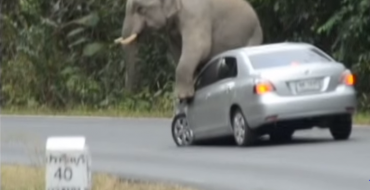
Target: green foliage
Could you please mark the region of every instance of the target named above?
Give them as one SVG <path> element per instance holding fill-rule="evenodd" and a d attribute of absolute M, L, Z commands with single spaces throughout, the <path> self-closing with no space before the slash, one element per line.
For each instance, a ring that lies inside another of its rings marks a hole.
<path fill-rule="evenodd" d="M 139 45 L 139 61 L 141 78 L 139 85 L 140 93 L 132 94 L 124 89 L 126 64 L 124 60 L 122 48 L 113 43 L 114 39 L 120 36 L 125 7 L 125 0 L 77 0 L 71 1 L 49 0 L 14 0 L 10 1 L 1 1 L 1 60 L 2 64 L 0 72 L 1 78 L 1 106 L 19 106 L 34 107 L 45 106 L 56 109 L 60 109 L 81 106 L 96 108 L 120 107 L 133 110 L 167 110 L 172 109 L 172 91 L 175 67 L 166 56 L 167 48 L 164 43 L 165 36 L 159 32 L 145 35 Z M 261 20 L 265 33 L 265 43 L 285 41 L 303 41 L 315 44 L 351 68 L 357 75 L 360 104 L 361 108 L 370 110 L 370 35 L 370 1 L 366 0 L 351 1 L 347 0 L 328 1 L 324 0 L 303 1 L 283 0 L 278 1 L 270 0 L 250 0 L 251 4 L 256 8 Z"/>

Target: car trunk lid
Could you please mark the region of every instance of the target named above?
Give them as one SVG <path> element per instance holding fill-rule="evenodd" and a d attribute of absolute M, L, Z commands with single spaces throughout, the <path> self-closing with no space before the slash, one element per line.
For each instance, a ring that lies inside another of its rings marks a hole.
<path fill-rule="evenodd" d="M 340 78 L 345 68 L 342 64 L 337 63 L 333 62 L 319 62 L 315 63 L 312 63 L 294 66 L 283 67 L 279 67 L 268 69 L 259 70 L 258 72 L 259 76 L 263 79 L 269 80 L 273 84 L 276 93 L 282 96 L 294 96 L 301 95 L 316 94 L 328 92 L 333 91 L 337 87 L 340 82 Z"/>

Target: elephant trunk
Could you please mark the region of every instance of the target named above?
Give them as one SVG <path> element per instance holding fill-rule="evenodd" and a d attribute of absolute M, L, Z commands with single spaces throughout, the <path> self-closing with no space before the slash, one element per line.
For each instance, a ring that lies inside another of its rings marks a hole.
<path fill-rule="evenodd" d="M 142 19 L 137 15 L 133 15 L 131 16 L 126 16 L 126 18 L 124 20 L 121 37 L 115 40 L 116 43 L 120 43 L 123 45 L 127 45 L 136 40 L 138 36 L 142 31 L 144 28 L 144 23 Z"/>

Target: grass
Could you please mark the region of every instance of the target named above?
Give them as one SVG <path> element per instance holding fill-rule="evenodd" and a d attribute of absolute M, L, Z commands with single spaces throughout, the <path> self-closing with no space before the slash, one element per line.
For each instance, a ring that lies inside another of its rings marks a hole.
<path fill-rule="evenodd" d="M 33 165 L 5 164 L 1 163 L 1 190 L 45 190 L 45 162 L 44 157 L 45 153 L 43 149 L 45 145 L 37 138 L 32 135 L 26 134 L 17 134 L 11 133 L 1 138 L 1 144 L 15 145 L 19 145 L 24 148 L 26 156 Z M 123 179 L 116 176 L 103 173 L 93 173 L 92 178 L 92 190 L 195 190 L 195 189 L 175 184 L 165 183 L 143 182 L 145 181 Z"/>
<path fill-rule="evenodd" d="M 27 166 L 15 165 L 1 165 L 1 190 L 45 190 L 45 172 L 43 168 Z M 93 174 L 92 190 L 195 190 L 186 187 L 182 187 L 177 185 L 155 184 L 125 180 L 112 176 L 105 174 Z"/>
<path fill-rule="evenodd" d="M 356 124 L 369 125 L 370 125 L 370 112 L 363 112 L 361 113 L 362 112 L 358 113 L 354 116 L 354 120 Z"/>
<path fill-rule="evenodd" d="M 14 107 L 9 108 L 2 108 L 1 113 L 3 114 L 7 114 L 11 115 L 15 114 L 20 115 L 55 115 L 78 116 L 96 116 L 119 117 L 162 117 L 167 118 L 172 117 L 173 110 L 155 110 L 151 111 L 137 110 L 126 110 L 117 108 L 95 109 L 88 108 L 84 107 L 78 107 L 73 109 L 63 110 L 55 110 L 43 107 L 39 108 L 32 108 Z"/>
<path fill-rule="evenodd" d="M 128 110 L 119 109 L 115 108 L 99 109 L 95 109 L 95 110 L 82 107 L 77 108 L 68 110 L 60 111 L 53 110 L 46 108 L 39 108 L 35 109 L 25 108 L 19 108 L 14 107 L 10 108 L 4 108 L 1 110 L 2 114 L 7 114 L 14 115 L 12 114 L 23 115 L 55 115 L 78 116 L 96 116 L 119 117 L 154 117 L 169 118 L 173 116 L 173 110 L 156 110 L 152 111 Z M 354 118 L 354 122 L 357 124 L 366 125 L 370 125 L 370 112 L 360 112 L 355 114 Z"/>

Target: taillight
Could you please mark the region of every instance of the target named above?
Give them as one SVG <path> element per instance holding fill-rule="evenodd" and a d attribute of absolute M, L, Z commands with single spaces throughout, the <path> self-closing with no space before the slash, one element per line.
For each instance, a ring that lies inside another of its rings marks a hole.
<path fill-rule="evenodd" d="M 272 84 L 268 81 L 260 81 L 256 83 L 254 87 L 254 91 L 255 93 L 260 95 L 268 93 L 274 91 L 274 88 Z"/>
<path fill-rule="evenodd" d="M 349 86 L 353 86 L 355 83 L 355 78 L 353 74 L 351 72 L 347 71 L 343 73 L 342 78 L 342 82 L 347 85 Z"/>

